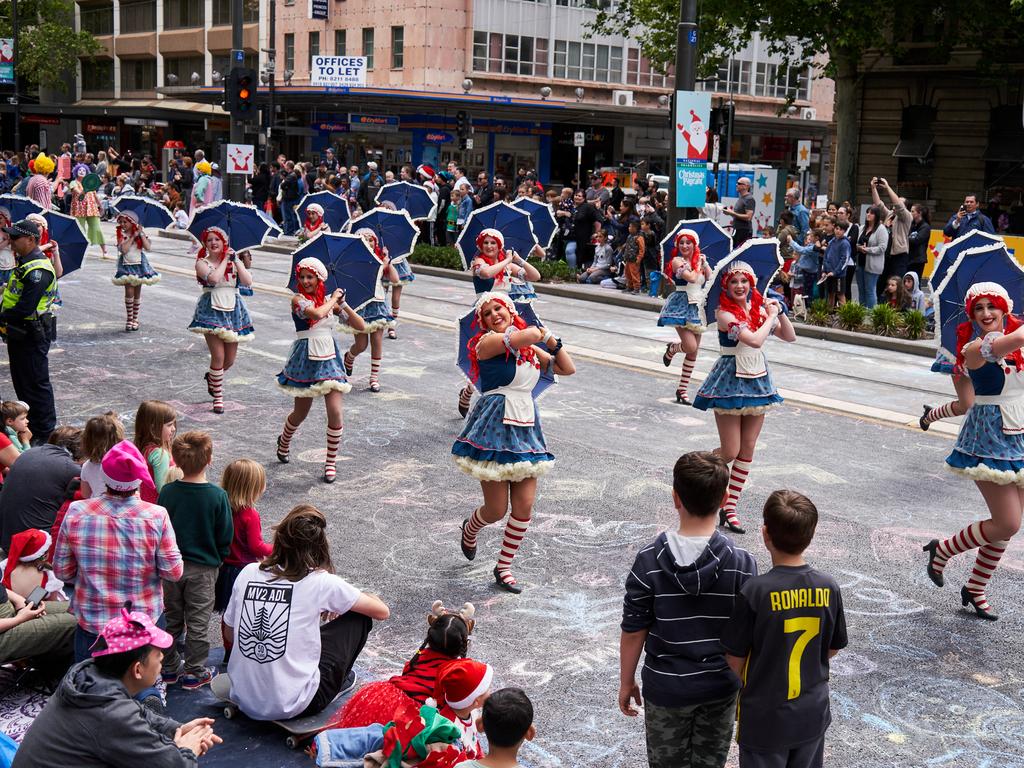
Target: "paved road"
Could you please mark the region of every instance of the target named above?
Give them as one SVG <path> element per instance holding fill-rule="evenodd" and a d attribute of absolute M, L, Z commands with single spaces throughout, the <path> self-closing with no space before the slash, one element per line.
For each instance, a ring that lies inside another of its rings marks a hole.
<path fill-rule="evenodd" d="M 267 529 L 297 502 L 313 502 L 329 513 L 336 569 L 356 584 L 379 593 L 393 606 L 392 618 L 375 629 L 360 667 L 371 678 L 392 674 L 423 639 L 430 602 L 476 602 L 479 620 L 471 654 L 495 664 L 497 684 L 524 686 L 537 705 L 538 739 L 524 751 L 524 766 L 608 767 L 644 765 L 642 723 L 621 717 L 616 710 L 618 626 L 623 578 L 637 550 L 673 521 L 669 468 L 681 452 L 717 444 L 712 416 L 672 404 L 673 384 L 657 360 L 666 334 L 647 313 L 563 299 L 544 300 L 537 310 L 568 343 L 587 352 L 578 360 L 579 374 L 555 386 L 540 403 L 546 434 L 559 463 L 542 483 L 533 525 L 515 565 L 527 591 L 518 598 L 495 590 L 490 575 L 501 531 L 493 527 L 482 535 L 480 556 L 472 565 L 458 553 L 458 523 L 477 505 L 479 488 L 449 461 L 450 443 L 462 424 L 454 409 L 460 377 L 453 365 L 455 343 L 450 321 L 470 300 L 468 285 L 437 279 L 418 279 L 407 292 L 399 340 L 386 342 L 381 394 L 365 391 L 369 361 L 358 360 L 353 392 L 346 397 L 346 429 L 336 486 L 319 483 L 325 420 L 317 408 L 294 440 L 292 464 L 278 465 L 272 444 L 290 404 L 272 385 L 293 337 L 285 298 L 263 289 L 249 301 L 257 333 L 227 377 L 227 413 L 213 416 L 202 378 L 207 356 L 202 339 L 185 331 L 197 293 L 195 280 L 168 271 L 160 286 L 144 290 L 140 333 L 124 334 L 120 289 L 109 284 L 113 262 L 93 260 L 61 283 L 65 302 L 53 363 L 61 418 L 77 422 L 110 407 L 129 415 L 142 398 L 162 398 L 179 409 L 179 429 L 206 428 L 215 436 L 215 475 L 232 459 L 247 455 L 266 463 L 270 489 L 259 507 Z M 843 766 L 1024 766 L 1020 597 L 1024 553 L 1012 543 L 992 586 L 990 600 L 1003 619 L 993 624 L 976 621 L 958 607 L 958 588 L 968 573 L 968 559 L 953 560 L 944 591 L 930 586 L 920 545 L 981 515 L 983 505 L 974 487 L 942 469 L 950 438 L 856 415 L 875 405 L 910 418 L 921 402 L 942 396 L 949 386 L 920 359 L 809 340 L 769 346 L 781 387 L 830 398 L 827 408 L 785 405 L 770 413 L 740 514 L 754 530 L 760 506 L 773 489 L 791 486 L 817 502 L 822 518 L 809 559 L 835 575 L 843 586 L 851 644 L 833 663 L 832 708 L 827 764 Z M 153 261 L 179 271 L 192 263 L 179 242 L 158 239 Z M 256 275 L 261 284 L 282 285 L 287 257 L 257 254 Z M 239 765 L 256 743 L 241 735 L 218 749 L 218 763 Z M 736 538 L 767 568 L 765 548 L 755 533 Z M 267 751 L 266 764 L 287 764 Z M 698 366 L 706 371 L 714 357 L 708 353 Z"/>

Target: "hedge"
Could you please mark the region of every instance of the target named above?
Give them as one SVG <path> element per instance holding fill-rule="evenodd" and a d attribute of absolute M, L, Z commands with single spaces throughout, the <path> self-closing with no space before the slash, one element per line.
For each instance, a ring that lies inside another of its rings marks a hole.
<path fill-rule="evenodd" d="M 462 261 L 458 250 L 453 247 L 418 244 L 408 258 L 411 263 L 454 270 L 463 271 Z M 575 280 L 575 272 L 565 261 L 542 261 L 536 258 L 530 258 L 528 262 L 540 272 L 542 282 L 560 281 L 571 282 Z"/>

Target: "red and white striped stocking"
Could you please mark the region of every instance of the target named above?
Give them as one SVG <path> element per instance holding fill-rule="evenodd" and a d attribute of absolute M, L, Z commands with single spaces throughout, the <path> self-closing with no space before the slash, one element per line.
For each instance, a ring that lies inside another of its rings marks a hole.
<path fill-rule="evenodd" d="M 224 369 L 212 368 L 208 369 L 208 381 L 209 387 L 213 392 L 213 408 L 215 413 L 222 413 L 224 406 L 223 390 L 224 376 Z"/>
<path fill-rule="evenodd" d="M 344 426 L 334 427 L 327 426 L 327 453 L 325 462 L 324 475 L 325 479 L 333 479 L 336 474 L 336 462 L 340 444 L 344 430 Z"/>
<path fill-rule="evenodd" d="M 501 550 L 497 563 L 497 571 L 503 583 L 510 584 L 517 583 L 511 572 L 511 564 L 522 542 L 532 518 L 522 520 L 510 515 L 505 528 Z"/>
<path fill-rule="evenodd" d="M 752 466 L 752 457 L 748 459 L 737 457 L 732 464 L 728 487 L 728 495 L 723 510 L 727 520 L 734 526 L 739 526 L 740 522 L 736 512 L 737 505 Z"/>
<path fill-rule="evenodd" d="M 936 548 L 934 557 L 932 559 L 932 568 L 941 575 L 949 559 L 958 554 L 966 552 L 972 549 L 979 548 L 992 544 L 985 535 L 983 529 L 985 521 L 976 521 L 953 536 L 941 541 Z"/>
<path fill-rule="evenodd" d="M 979 548 L 974 567 L 966 586 L 967 591 L 971 593 L 979 610 L 990 611 L 985 592 L 988 584 L 998 565 L 1000 560 L 1008 544 L 1007 540 L 987 544 Z"/>

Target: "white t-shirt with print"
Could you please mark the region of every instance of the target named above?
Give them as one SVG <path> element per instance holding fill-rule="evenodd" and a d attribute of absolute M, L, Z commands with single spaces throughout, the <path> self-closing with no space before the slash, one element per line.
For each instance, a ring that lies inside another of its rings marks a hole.
<path fill-rule="evenodd" d="M 297 583 L 274 578 L 271 573 L 259 569 L 259 563 L 251 563 L 243 569 L 235 582 L 224 620 L 234 631 L 234 643 L 228 667 L 231 683 L 231 697 L 248 717 L 258 720 L 277 720 L 295 717 L 306 708 L 317 691 L 320 680 L 319 665 L 321 650 L 320 615 L 323 610 L 343 615 L 353 607 L 361 593 L 342 578 L 322 571 L 314 571 Z"/>
<path fill-rule="evenodd" d="M 101 464 L 87 460 L 81 466 L 80 480 L 89 484 L 92 499 L 102 495 L 105 491 L 105 481 L 102 472 Z"/>

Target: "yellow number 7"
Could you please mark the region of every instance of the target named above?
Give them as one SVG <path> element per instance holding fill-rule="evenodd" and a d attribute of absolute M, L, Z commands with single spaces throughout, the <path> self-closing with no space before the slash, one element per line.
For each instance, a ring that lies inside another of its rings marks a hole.
<path fill-rule="evenodd" d="M 788 700 L 797 699 L 801 694 L 801 659 L 806 648 L 812 639 L 820 633 L 821 619 L 817 617 L 801 617 L 784 620 L 784 630 L 786 634 L 797 632 L 801 633 L 795 642 L 789 658 L 788 677 Z"/>

